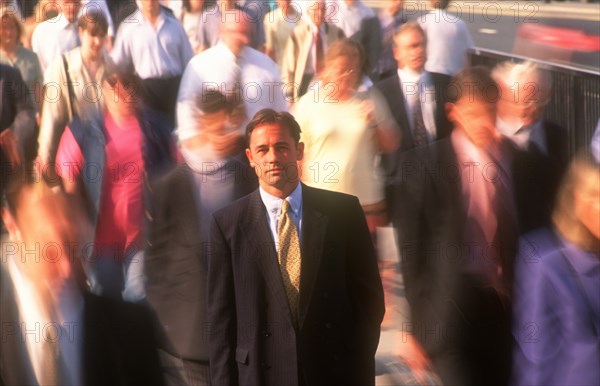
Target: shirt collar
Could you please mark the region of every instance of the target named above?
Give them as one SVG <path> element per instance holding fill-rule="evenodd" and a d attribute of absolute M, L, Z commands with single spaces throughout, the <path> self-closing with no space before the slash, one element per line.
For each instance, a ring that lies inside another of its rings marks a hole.
<path fill-rule="evenodd" d="M 281 208 L 283 199 L 274 196 L 265 191 L 262 187 L 259 187 L 259 191 L 262 201 L 270 215 L 273 216 L 273 215 L 278 216 L 281 212 Z M 289 196 L 285 198 L 290 205 L 295 217 L 299 218 L 301 212 L 302 204 L 302 184 L 298 183 L 296 187 Z"/>

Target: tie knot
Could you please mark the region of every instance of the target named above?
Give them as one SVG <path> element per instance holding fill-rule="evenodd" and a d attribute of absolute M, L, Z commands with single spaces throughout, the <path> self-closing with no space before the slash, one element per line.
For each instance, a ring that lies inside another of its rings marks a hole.
<path fill-rule="evenodd" d="M 289 211 L 290 207 L 290 205 L 288 201 L 284 199 L 282 202 L 281 212 L 281 216 L 283 216 Z"/>

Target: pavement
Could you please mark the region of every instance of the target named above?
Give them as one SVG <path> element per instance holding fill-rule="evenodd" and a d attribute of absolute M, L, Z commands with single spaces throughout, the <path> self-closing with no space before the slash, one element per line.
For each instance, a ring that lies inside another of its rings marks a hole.
<path fill-rule="evenodd" d="M 408 364 L 401 356 L 407 351 L 406 337 L 403 332 L 403 325 L 409 321 L 409 307 L 404 294 L 404 286 L 399 264 L 400 260 L 397 249 L 393 227 L 378 228 L 377 245 L 380 261 L 380 270 L 386 298 L 386 315 L 382 327 L 380 342 L 376 356 L 376 386 L 424 385 L 443 385 L 438 377 L 432 372 L 426 374 L 422 383 L 418 380 Z"/>

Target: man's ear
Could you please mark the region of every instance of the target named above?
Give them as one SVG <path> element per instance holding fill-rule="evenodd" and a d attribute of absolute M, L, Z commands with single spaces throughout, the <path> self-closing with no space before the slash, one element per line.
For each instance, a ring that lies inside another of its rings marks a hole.
<path fill-rule="evenodd" d="M 16 219 L 14 217 L 7 208 L 2 208 L 1 213 L 2 220 L 6 226 L 8 231 L 10 240 L 13 241 L 20 240 L 22 239 L 20 231 L 17 225 Z"/>
<path fill-rule="evenodd" d="M 304 144 L 303 142 L 299 142 L 297 146 L 297 161 L 301 161 L 303 159 L 304 153 Z"/>
<path fill-rule="evenodd" d="M 248 148 L 246 148 L 245 151 L 246 157 L 248 158 L 250 165 L 250 166 L 254 167 L 254 163 L 252 154 L 250 149 Z"/>

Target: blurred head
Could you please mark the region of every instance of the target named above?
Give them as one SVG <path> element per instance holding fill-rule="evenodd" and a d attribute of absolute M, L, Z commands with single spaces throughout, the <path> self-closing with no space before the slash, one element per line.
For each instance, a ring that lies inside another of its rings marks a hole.
<path fill-rule="evenodd" d="M 307 3 L 306 7 L 306 11 L 309 18 L 315 26 L 319 27 L 325 22 L 326 12 L 326 4 L 325 0 L 318 0 L 314 1 L 312 0 Z"/>
<path fill-rule="evenodd" d="M 104 80 L 102 84 L 102 94 L 104 98 L 105 106 L 112 115 L 117 117 L 135 115 L 137 110 L 137 107 L 142 97 L 140 94 L 140 88 L 136 78 L 133 74 L 127 73 L 114 68 L 108 69 Z"/>
<path fill-rule="evenodd" d="M 325 59 L 325 66 L 321 78 L 324 84 L 331 83 L 336 85 L 333 94 L 329 96 L 335 100 L 345 100 L 351 98 L 355 93 L 360 83 L 366 59 L 361 44 L 351 39 L 344 39 L 337 41 L 331 45 L 327 51 Z"/>
<path fill-rule="evenodd" d="M 108 23 L 104 15 L 99 11 L 97 12 L 89 12 L 86 14 L 79 17 L 78 24 L 78 28 L 81 41 L 81 51 L 83 57 L 98 61 L 103 58 L 103 51 L 106 40 L 106 37 L 108 29 Z"/>
<path fill-rule="evenodd" d="M 462 71 L 455 75 L 447 89 L 447 97 L 449 102 L 445 106 L 448 118 L 454 125 L 455 129 L 463 131 L 475 146 L 481 149 L 485 149 L 498 141 L 500 137 L 496 130 L 496 104 L 498 97 L 498 88 L 487 69 L 479 65 Z"/>
<path fill-rule="evenodd" d="M 38 253 L 17 253 L 13 256 L 14 261 L 21 272 L 42 293 L 53 295 L 66 287 L 68 281 L 73 280 L 83 288 L 85 281 L 80 260 L 85 240 L 89 240 L 92 228 L 88 218 L 78 197 L 68 195 L 62 192 L 55 192 L 40 184 L 22 186 L 8 194 L 2 216 L 12 241 L 19 245 L 22 251 L 34 251 Z"/>
<path fill-rule="evenodd" d="M 400 11 L 402 7 L 403 0 L 387 0 L 385 3 L 385 9 L 387 13 L 394 16 L 398 14 Z"/>
<path fill-rule="evenodd" d="M 517 129 L 523 126 L 528 126 L 534 123 L 542 117 L 544 109 L 550 99 L 551 81 L 550 74 L 546 71 L 542 70 L 537 64 L 530 62 L 516 63 L 507 61 L 497 65 L 492 71 L 492 75 L 500 87 L 501 95 L 498 101 L 498 116 L 505 122 L 514 126 L 518 126 Z"/>
<path fill-rule="evenodd" d="M 204 6 L 205 0 L 184 0 L 182 3 L 183 7 L 189 12 L 198 12 L 202 10 Z"/>
<path fill-rule="evenodd" d="M 600 165 L 587 149 L 577 154 L 571 163 L 567 173 L 564 178 L 557 196 L 557 200 L 553 216 L 553 221 L 557 229 L 567 240 L 584 249 L 600 253 Z"/>
<path fill-rule="evenodd" d="M 231 11 L 225 11 L 221 17 L 220 36 L 221 41 L 230 49 L 233 54 L 237 56 L 240 54 L 244 47 L 248 45 L 251 32 L 249 21 L 247 16 L 242 13 L 244 12 L 237 10 L 233 10 Z"/>
<path fill-rule="evenodd" d="M 271 109 L 263 109 L 256 114 L 247 126 L 246 133 L 249 146 L 246 150 L 246 154 L 259 179 L 260 186 L 269 193 L 277 197 L 285 198 L 294 190 L 300 178 L 298 163 L 303 157 L 304 145 L 300 140 L 301 129 L 292 115 L 286 112 L 277 112 Z"/>
<path fill-rule="evenodd" d="M 17 45 L 20 40 L 24 30 L 20 20 L 14 13 L 6 12 L 0 17 L 0 45 Z"/>
<path fill-rule="evenodd" d="M 137 0 L 138 7 L 143 15 L 147 18 L 151 16 L 155 16 L 159 14 L 160 12 L 160 0 Z"/>
<path fill-rule="evenodd" d="M 211 156 L 215 150 L 211 146 L 211 139 L 224 135 L 228 130 L 228 121 L 232 106 L 227 100 L 226 96 L 220 92 L 215 90 L 210 90 L 198 96 L 196 102 L 196 106 L 199 110 L 198 123 L 194 130 L 178 131 L 178 135 L 181 145 L 191 151 L 195 152 L 208 158 L 209 154 L 203 154 L 209 152 Z M 226 154 L 214 154 L 218 157 L 226 156 Z"/>
<path fill-rule="evenodd" d="M 58 2 L 57 2 L 60 7 L 62 13 L 67 19 L 71 23 L 76 21 L 81 7 L 81 0 L 63 0 Z"/>
<path fill-rule="evenodd" d="M 398 68 L 403 69 L 408 69 L 417 72 L 421 72 L 424 68 L 427 57 L 426 52 L 426 35 L 418 23 L 411 21 L 400 26 L 396 31 L 394 35 L 394 56 L 398 64 Z"/>

